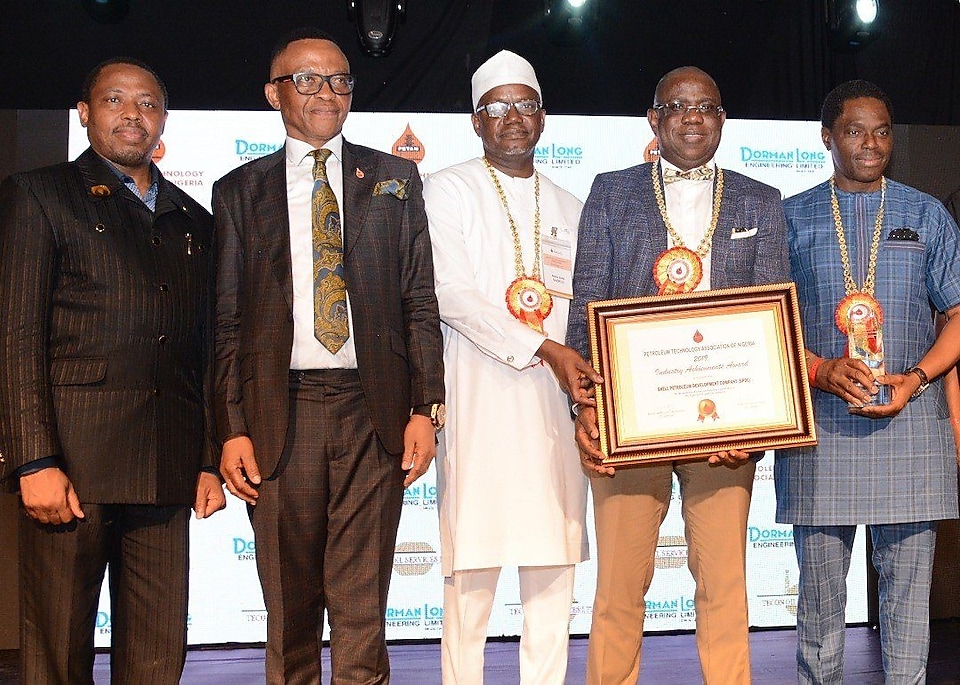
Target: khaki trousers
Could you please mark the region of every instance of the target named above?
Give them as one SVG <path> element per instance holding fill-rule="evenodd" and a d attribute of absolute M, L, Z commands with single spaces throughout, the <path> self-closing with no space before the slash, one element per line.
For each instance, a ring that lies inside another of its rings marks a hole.
<path fill-rule="evenodd" d="M 590 685 L 618 685 L 638 682 L 645 609 L 644 596 L 652 581 L 660 526 L 669 508 L 674 471 L 680 483 L 688 553 L 688 567 L 695 581 L 696 637 L 705 685 L 750 684 L 750 667 L 745 569 L 746 528 L 756 464 L 751 461 L 737 469 L 711 466 L 705 462 L 663 464 L 618 470 L 614 478 L 591 478 L 597 538 L 598 577 L 589 645 L 586 682 Z"/>

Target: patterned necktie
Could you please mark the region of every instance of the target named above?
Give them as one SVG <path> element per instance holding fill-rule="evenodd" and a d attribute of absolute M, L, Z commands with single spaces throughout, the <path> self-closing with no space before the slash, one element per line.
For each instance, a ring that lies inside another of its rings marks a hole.
<path fill-rule="evenodd" d="M 312 224 L 315 332 L 315 338 L 334 355 L 342 348 L 349 336 L 348 317 L 344 276 L 341 224 L 337 200 L 328 181 L 326 169 L 326 162 L 331 153 L 327 148 L 310 152 L 315 159 L 313 170 L 314 185 L 312 197 Z"/>
<path fill-rule="evenodd" d="M 681 180 L 712 180 L 714 177 L 714 169 L 707 166 L 701 166 L 686 171 L 682 171 L 664 166 L 663 169 L 663 176 L 664 182 L 668 184 Z"/>

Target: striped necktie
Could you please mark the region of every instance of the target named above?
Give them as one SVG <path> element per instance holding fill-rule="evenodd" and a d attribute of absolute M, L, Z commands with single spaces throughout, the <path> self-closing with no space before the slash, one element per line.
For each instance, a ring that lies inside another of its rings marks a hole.
<path fill-rule="evenodd" d="M 332 152 L 326 148 L 310 152 L 315 159 L 313 170 L 314 185 L 312 197 L 312 224 L 315 336 L 326 349 L 335 354 L 342 348 L 349 336 L 349 331 L 343 261 L 343 245 L 341 233 L 341 223 L 337 200 L 328 181 L 326 162 Z"/>

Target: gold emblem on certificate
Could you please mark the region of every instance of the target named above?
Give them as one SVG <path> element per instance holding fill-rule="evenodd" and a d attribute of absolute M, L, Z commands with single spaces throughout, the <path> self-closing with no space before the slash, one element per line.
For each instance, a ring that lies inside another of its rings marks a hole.
<path fill-rule="evenodd" d="M 709 253 L 712 243 L 712 239 L 719 222 L 720 209 L 724 182 L 722 169 L 716 168 L 716 182 L 713 193 L 713 202 L 711 222 L 695 251 L 689 249 L 671 223 L 668 216 L 661 177 L 660 161 L 652 165 L 652 179 L 654 192 L 658 207 L 669 237 L 673 246 L 661 253 L 654 263 L 653 276 L 661 295 L 680 294 L 694 291 L 703 278 L 703 270 L 702 259 Z"/>
<path fill-rule="evenodd" d="M 708 417 L 712 418 L 715 422 L 719 417 L 716 411 L 716 405 L 714 401 L 709 399 L 702 399 L 698 405 L 698 422 L 703 422 Z"/>
<path fill-rule="evenodd" d="M 659 289 L 659 295 L 665 295 L 689 292 L 693 291 L 702 279 L 703 272 L 702 261 L 696 253 L 685 247 L 673 247 L 662 253 L 657 259 L 654 266 L 654 279 Z"/>
<path fill-rule="evenodd" d="M 514 317 L 539 332 L 543 333 L 543 322 L 550 313 L 553 305 L 552 296 L 548 293 L 544 284 L 540 281 L 527 277 L 515 279 L 507 289 L 505 298 L 508 309 Z"/>

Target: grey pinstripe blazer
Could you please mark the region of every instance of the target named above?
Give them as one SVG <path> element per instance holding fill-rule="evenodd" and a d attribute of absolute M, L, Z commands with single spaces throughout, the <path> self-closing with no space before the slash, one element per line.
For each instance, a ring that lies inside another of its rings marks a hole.
<path fill-rule="evenodd" d="M 155 213 L 151 213 L 91 148 L 74 161 L 12 176 L 0 186 L 0 451 L 3 455 L 0 474 L 5 477 L 27 462 L 56 455 L 84 503 L 192 504 L 205 445 L 203 389 L 212 278 L 212 225 L 209 213 L 171 183 L 161 178 Z"/>
<path fill-rule="evenodd" d="M 654 261 L 667 246 L 667 233 L 653 193 L 650 164 L 643 164 L 628 169 L 597 175 L 581 214 L 574 279 L 574 296 L 570 312 L 566 343 L 590 359 L 585 306 L 591 301 L 654 295 L 658 292 L 653 277 Z M 790 281 L 785 220 L 778 190 L 737 173 L 724 170 L 724 187 L 718 228 L 713 238 L 711 254 L 711 286 L 716 289 Z M 746 236 L 734 240 L 733 234 Z"/>
<path fill-rule="evenodd" d="M 343 193 L 345 282 L 350 296 L 359 373 L 366 400 L 365 407 L 387 452 L 403 452 L 403 433 L 412 406 L 443 401 L 442 344 L 433 278 L 432 256 L 417 166 L 406 160 L 343 141 Z M 220 443 L 231 434 L 246 433 L 253 441 L 261 473 L 267 478 L 276 468 L 285 442 L 289 409 L 289 374 L 293 333 L 293 294 L 284 148 L 276 153 L 241 166 L 215 183 L 213 198 L 217 242 L 216 387 L 216 437 Z M 392 179 L 408 180 L 408 198 L 373 193 L 377 182 Z"/>

